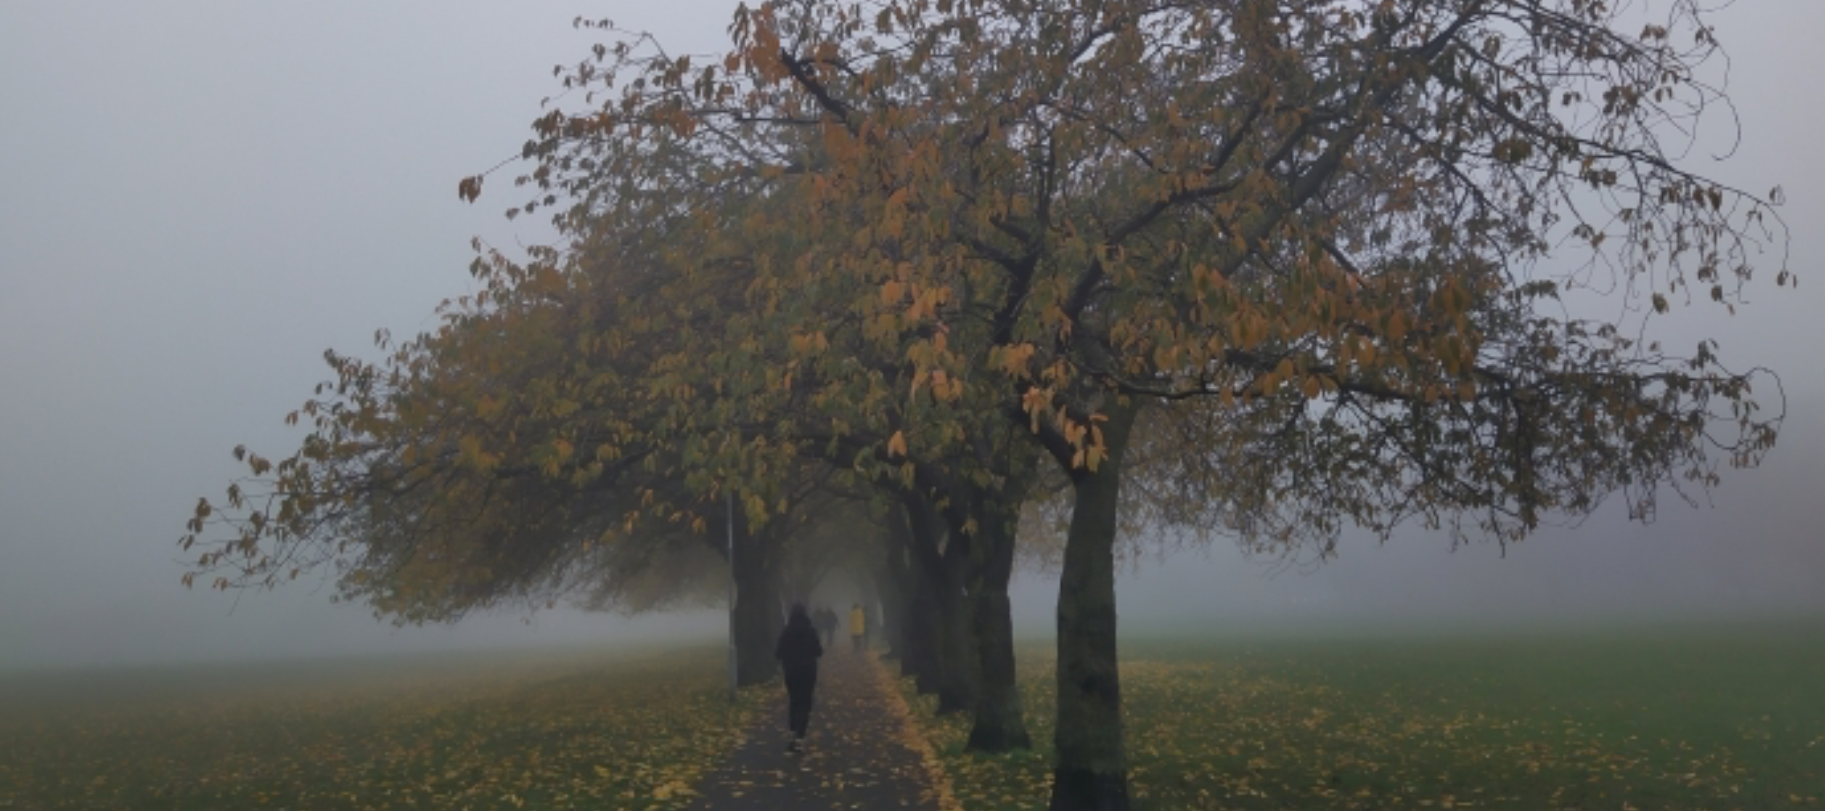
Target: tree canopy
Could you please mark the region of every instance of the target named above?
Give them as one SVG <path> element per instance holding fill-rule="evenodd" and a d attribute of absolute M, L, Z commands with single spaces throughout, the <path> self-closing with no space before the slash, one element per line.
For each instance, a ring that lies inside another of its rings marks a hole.
<path fill-rule="evenodd" d="M 588 544 L 547 541 L 591 536 L 639 514 L 695 523 L 706 495 L 732 488 L 757 526 L 778 512 L 809 460 L 948 509 L 953 543 L 1006 534 L 1035 483 L 1052 474 L 1070 484 L 1059 605 L 1059 715 L 1053 808 L 1126 808 L 1111 564 L 1120 509 L 1159 522 L 1235 535 L 1257 549 L 1325 549 L 1347 525 L 1389 534 L 1409 520 L 1511 542 L 1554 514 L 1586 515 L 1614 493 L 1645 519 L 1661 494 L 1714 487 L 1726 466 L 1754 465 L 1773 444 L 1782 418 L 1755 398 L 1758 374 L 1728 369 L 1709 340 L 1682 354 L 1560 301 L 1572 288 L 1605 288 L 1648 318 L 1680 302 L 1733 313 L 1762 253 L 1783 237 L 1767 198 L 1715 182 L 1681 165 L 1678 139 L 1725 98 L 1706 72 L 1721 50 L 1701 0 L 1673 0 L 1655 16 L 1595 0 L 1223 0 L 1194 4 L 1133 0 L 778 0 L 736 12 L 722 57 L 674 55 L 605 21 L 582 23 L 620 38 L 560 73 L 572 104 L 535 121 L 517 214 L 550 209 L 563 241 L 523 263 L 481 262 L 489 299 L 375 367 L 335 357 L 343 401 L 306 408 L 319 430 L 274 471 L 281 507 L 204 560 L 268 578 L 293 565 L 297 537 L 376 550 L 432 529 L 463 554 L 418 559 L 417 590 L 442 596 L 508 571 L 521 589 L 546 588 Z M 354 596 L 385 606 L 412 596 L 356 589 Z M 458 184 L 466 200 L 482 194 L 479 175 Z"/>

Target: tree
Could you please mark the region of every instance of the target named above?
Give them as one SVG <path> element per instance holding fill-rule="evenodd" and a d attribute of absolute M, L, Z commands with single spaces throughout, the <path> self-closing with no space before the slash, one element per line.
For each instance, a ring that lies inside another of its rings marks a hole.
<path fill-rule="evenodd" d="M 796 455 L 851 469 L 859 477 L 924 504 L 914 514 L 939 518 L 945 529 L 917 532 L 916 572 L 928 579 L 948 655 L 932 661 L 944 711 L 977 707 L 979 748 L 1024 745 L 1005 596 L 1013 531 L 984 522 L 981 507 L 1018 494 L 1032 452 L 1010 453 L 1012 426 L 997 425 L 992 432 L 957 429 L 971 409 L 994 408 L 994 394 L 923 372 L 905 349 L 925 342 L 898 336 L 892 300 L 858 313 L 850 307 L 861 296 L 876 297 L 875 281 L 810 273 L 806 260 L 872 227 L 874 213 L 854 206 L 805 219 L 791 230 L 776 228 L 779 214 L 817 207 L 814 167 L 829 166 L 828 145 L 791 121 L 775 140 L 752 138 L 749 122 L 700 127 L 678 112 L 684 91 L 677 77 L 690 60 L 635 51 L 635 42 L 612 49 L 612 59 L 652 71 L 653 86 L 671 88 L 652 108 L 630 112 L 626 126 L 641 137 L 601 140 L 580 132 L 589 122 L 548 115 L 534 125 L 543 138 L 527 144 L 525 154 L 551 163 L 520 179 L 548 194 L 518 210 L 528 213 L 551 203 L 550 191 L 562 184 L 577 196 L 554 220 L 572 243 L 588 251 L 605 234 L 657 232 L 654 266 L 670 269 L 639 314 L 618 326 L 611 343 L 638 344 L 644 335 L 665 335 L 666 353 L 652 364 L 655 388 L 685 394 L 677 404 L 692 414 L 682 454 L 709 468 L 742 470 L 757 478 Z M 971 628 L 978 623 L 988 630 L 977 637 L 994 647 L 993 689 L 977 691 L 972 679 Z M 780 162 L 763 172 L 745 163 L 759 151 Z M 950 340 L 967 341 L 968 324 L 946 327 Z M 479 193 L 480 178 L 461 186 L 466 197 Z M 663 228 L 648 227 L 654 212 L 665 212 Z M 679 321 L 712 324 L 711 329 L 683 329 Z M 963 605 L 965 591 L 983 609 Z M 561 147 L 577 137 L 575 152 Z"/>
<path fill-rule="evenodd" d="M 1073 506 L 1060 589 L 1058 746 L 1053 808 L 1127 808 L 1116 664 L 1112 554 L 1126 452 L 1146 410 L 1169 409 L 1203 441 L 1178 457 L 1214 508 L 1185 514 L 1268 545 L 1324 543 L 1348 522 L 1385 532 L 1410 515 L 1514 541 L 1550 512 L 1585 513 L 1619 490 L 1642 517 L 1663 487 L 1713 487 L 1723 464 L 1753 465 L 1773 443 L 1780 416 L 1759 411 L 1749 376 L 1723 368 L 1710 341 L 1685 358 L 1630 339 L 1613 323 L 1579 321 L 1551 304 L 1567 287 L 1607 273 L 1621 294 L 1658 312 L 1693 289 L 1733 310 L 1760 238 L 1773 238 L 1764 201 L 1679 168 L 1662 138 L 1720 98 L 1701 71 L 1719 50 L 1699 0 L 1673 0 L 1661 21 L 1647 25 L 1594 0 L 1398 2 L 1231 0 L 1207 3 L 896 0 L 849 6 L 798 0 L 738 12 L 729 57 L 704 64 L 665 55 L 639 62 L 631 45 L 602 48 L 566 80 L 608 98 L 598 109 L 547 116 L 526 150 L 540 194 L 571 197 L 560 223 L 622 208 L 624 172 L 661 185 L 667 177 L 642 156 L 694 148 L 697 183 L 750 183 L 757 197 L 792 188 L 801 204 L 756 208 L 689 246 L 709 254 L 758 234 L 791 235 L 790 260 L 755 264 L 749 286 L 764 318 L 728 341 L 802 334 L 815 344 L 867 341 L 913 365 L 904 387 L 936 403 L 883 440 L 888 459 L 953 442 L 992 414 L 1020 428 L 1071 483 Z M 844 309 L 787 300 L 808 289 L 851 298 Z M 1557 270 L 1553 248 L 1568 239 L 1589 261 Z M 950 408 L 986 388 L 997 406 Z"/>
<path fill-rule="evenodd" d="M 449 310 L 444 328 L 406 344 L 377 366 L 334 355 L 336 397 L 306 404 L 316 430 L 269 481 L 272 499 L 236 517 L 237 536 L 203 554 L 198 572 L 230 571 L 218 585 L 272 585 L 273 563 L 313 550 L 312 563 L 340 565 L 344 598 L 364 600 L 401 622 L 453 620 L 512 595 L 543 598 L 580 589 L 584 605 L 655 605 L 693 584 L 655 580 L 657 570 L 688 576 L 726 526 L 712 496 L 725 487 L 743 492 L 736 547 L 738 682 L 769 678 L 774 593 L 791 527 L 770 526 L 802 498 L 806 472 L 837 461 L 903 495 L 933 498 L 953 540 L 927 532 L 919 545 L 944 562 L 919 568 L 933 587 L 947 654 L 933 670 L 948 710 L 978 709 L 977 747 L 1025 746 L 1005 598 L 1012 534 L 990 526 L 989 541 L 972 546 L 976 515 L 937 493 L 955 479 L 978 501 L 994 490 L 1008 455 L 976 439 L 977 471 L 968 456 L 915 460 L 881 447 L 887 435 L 913 431 L 920 405 L 883 403 L 909 368 L 895 358 L 864 364 L 805 329 L 766 343 L 751 337 L 766 324 L 751 313 L 753 268 L 790 253 L 794 240 L 766 238 L 730 243 L 707 258 L 671 249 L 699 228 L 729 229 L 756 207 L 780 205 L 792 189 L 763 189 L 708 202 L 669 189 L 625 192 L 616 202 L 643 218 L 682 207 L 689 215 L 641 229 L 607 215 L 575 219 L 568 252 L 538 250 L 525 266 L 492 254 L 473 268 L 488 291 Z M 995 647 L 991 690 L 976 691 L 972 628 Z M 213 508 L 204 500 L 185 544 L 197 542 Z M 229 494 L 229 508 L 246 509 L 238 484 Z M 256 481 L 272 469 L 254 456 Z"/>
<path fill-rule="evenodd" d="M 789 600 L 807 600 L 833 578 L 856 585 L 866 581 L 868 572 L 885 554 L 880 542 L 885 533 L 871 517 L 865 494 L 826 491 L 810 495 L 785 543 L 780 581 L 782 594 Z M 809 521 L 814 515 L 817 519 L 815 525 Z"/>
<path fill-rule="evenodd" d="M 474 269 L 487 288 L 473 298 L 445 304 L 440 328 L 397 347 L 376 336 L 390 354 L 377 364 L 327 352 L 335 377 L 287 421 L 312 427 L 293 454 L 276 462 L 237 448 L 251 475 L 231 486 L 221 507 L 200 499 L 181 545 L 201 552 L 185 583 L 206 575 L 215 588 L 269 588 L 318 568 L 337 576 L 337 599 L 363 602 L 394 623 L 455 622 L 470 612 L 518 602 L 535 610 L 569 598 L 589 607 L 643 610 L 702 597 L 727 577 L 724 559 L 728 522 L 716 493 L 691 482 L 665 438 L 673 417 L 669 400 L 648 396 L 639 377 L 660 345 L 649 342 L 612 352 L 591 342 L 617 295 L 638 291 L 643 279 L 627 275 L 563 273 L 544 253 L 525 266 L 489 254 Z M 737 517 L 747 554 L 733 561 L 752 598 L 740 616 L 743 683 L 769 680 L 775 670 L 770 647 L 780 621 L 767 566 L 775 536 L 750 530 L 746 509 Z M 228 525 L 225 538 L 209 526 Z"/>

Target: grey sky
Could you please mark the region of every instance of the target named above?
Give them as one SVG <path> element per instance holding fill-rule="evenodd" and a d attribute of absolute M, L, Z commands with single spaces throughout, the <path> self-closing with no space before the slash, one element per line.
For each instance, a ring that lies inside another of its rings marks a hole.
<path fill-rule="evenodd" d="M 227 450 L 239 442 L 278 454 L 297 440 L 279 421 L 323 377 L 322 350 L 366 351 L 376 327 L 404 336 L 428 326 L 438 300 L 467 292 L 471 235 L 511 247 L 518 235 L 498 214 L 511 199 L 498 180 L 474 207 L 456 200 L 456 180 L 516 152 L 542 97 L 556 91 L 550 65 L 579 58 L 594 39 L 569 27 L 578 13 L 657 31 L 680 51 L 719 47 L 732 3 L 331 1 L 293 4 L 189 0 L 156 4 L 66 0 L 10 0 L 0 7 L 0 666 L 305 654 L 584 640 L 665 632 L 673 626 L 553 612 L 523 626 L 516 615 L 483 618 L 458 628 L 396 632 L 304 585 L 240 600 L 180 588 L 174 542 L 196 497 L 217 494 L 236 471 Z M 1124 618 L 1153 618 L 1465 614 L 1524 616 L 1579 607 L 1641 613 L 1676 604 L 1697 612 L 1821 604 L 1825 573 L 1816 505 L 1825 503 L 1825 384 L 1817 261 L 1825 244 L 1825 163 L 1815 146 L 1825 114 L 1825 59 L 1811 39 L 1825 29 L 1825 5 L 1807 0 L 1748 0 L 1716 20 L 1734 59 L 1732 85 L 1744 131 L 1737 157 L 1707 170 L 1753 191 L 1784 184 L 1798 292 L 1758 284 L 1748 310 L 1726 322 L 1706 307 L 1662 326 L 1679 343 L 1698 333 L 1721 337 L 1726 359 L 1775 367 L 1787 382 L 1791 428 L 1768 469 L 1730 477 L 1707 512 L 1669 505 L 1655 527 L 1626 527 L 1606 515 L 1578 530 L 1552 531 L 1498 558 L 1487 546 L 1445 554 L 1442 541 L 1416 534 L 1380 549 L 1358 542 L 1318 574 L 1268 576 L 1222 549 L 1145 566 L 1124 582 Z M 1031 626 L 1049 618 L 1050 581 L 1028 575 L 1019 585 L 1021 619 Z M 719 621 L 699 615 L 687 627 L 713 633 Z"/>

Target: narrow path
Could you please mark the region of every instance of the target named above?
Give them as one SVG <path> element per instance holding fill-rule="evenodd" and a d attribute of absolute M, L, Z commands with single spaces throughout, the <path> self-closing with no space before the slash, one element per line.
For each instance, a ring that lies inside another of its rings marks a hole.
<path fill-rule="evenodd" d="M 776 682 L 777 702 L 762 716 L 724 766 L 708 774 L 696 788 L 700 794 L 690 811 L 794 811 L 798 809 L 918 809 L 922 811 L 951 811 L 958 808 L 908 718 L 906 705 L 873 653 L 854 653 L 842 638 L 823 659 L 804 753 L 789 754 L 784 687 Z"/>

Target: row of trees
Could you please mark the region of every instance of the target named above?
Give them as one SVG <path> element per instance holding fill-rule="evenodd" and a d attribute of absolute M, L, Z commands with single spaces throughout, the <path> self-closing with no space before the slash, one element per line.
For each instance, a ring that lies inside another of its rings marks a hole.
<path fill-rule="evenodd" d="M 1580 320 L 1560 298 L 1568 286 L 1609 282 L 1625 304 L 1659 312 L 1681 298 L 1733 308 L 1759 249 L 1780 236 L 1764 201 L 1680 169 L 1661 140 L 1722 99 L 1701 72 L 1719 50 L 1699 0 L 1674 0 L 1656 21 L 1591 0 L 874 0 L 780 0 L 737 11 L 721 58 L 670 54 L 649 38 L 586 21 L 614 39 L 561 74 L 571 101 L 536 120 L 514 215 L 549 210 L 563 239 L 518 261 L 484 249 L 472 269 L 484 289 L 445 307 L 441 325 L 371 361 L 330 353 L 335 378 L 291 418 L 311 427 L 297 451 L 276 462 L 240 450 L 252 473 L 219 503 L 200 500 L 183 543 L 200 555 L 190 574 L 222 588 L 264 586 L 332 566 L 344 598 L 401 622 L 445 621 L 514 599 L 653 609 L 722 581 L 724 537 L 733 534 L 740 677 L 767 679 L 781 589 L 802 590 L 832 560 L 876 582 L 902 665 L 950 711 L 973 712 L 972 748 L 989 751 L 1029 745 L 1014 674 L 1007 594 L 1019 537 L 1060 541 L 1054 809 L 1128 807 L 1115 639 L 1117 539 L 1147 532 L 1234 538 L 1263 554 L 1326 554 L 1346 526 L 1387 534 L 1407 520 L 1511 542 L 1554 514 L 1586 514 L 1613 493 L 1646 519 L 1659 496 L 1713 487 L 1723 466 L 1756 464 L 1780 425 L 1753 397 L 1754 376 L 1723 368 L 1710 341 L 1679 357 L 1611 322 Z M 480 175 L 459 184 L 464 199 L 481 195 Z"/>

